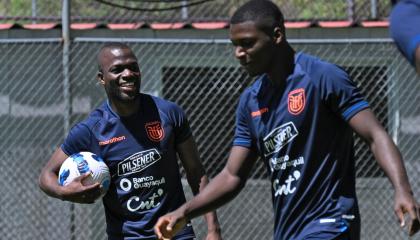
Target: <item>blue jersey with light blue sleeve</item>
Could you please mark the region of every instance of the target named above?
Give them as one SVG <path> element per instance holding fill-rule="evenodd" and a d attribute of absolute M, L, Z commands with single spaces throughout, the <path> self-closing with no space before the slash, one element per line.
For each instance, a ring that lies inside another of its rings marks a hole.
<path fill-rule="evenodd" d="M 156 239 L 153 229 L 154 225 L 159 217 L 178 208 L 186 201 L 182 186 L 176 155 L 175 146 L 191 137 L 191 133 L 187 119 L 182 110 L 175 104 L 157 97 L 141 94 L 140 107 L 138 112 L 128 117 L 121 117 L 113 111 L 107 102 L 103 103 L 100 107 L 93 111 L 87 119 L 75 125 L 71 130 L 61 147 L 64 152 L 69 155 L 82 151 L 90 151 L 103 158 L 111 173 L 111 183 L 107 194 L 103 197 L 107 226 L 108 239 L 137 239 L 148 240 Z M 195 237 L 191 224 L 189 224 L 173 239 L 194 239 Z"/>
<path fill-rule="evenodd" d="M 348 121 L 357 113 L 369 107 L 357 88 L 344 71 L 337 66 L 299 52 L 295 57 L 295 70 L 287 79 L 284 89 L 276 89 L 265 75 L 260 76 L 241 96 L 237 110 L 236 131 L 233 145 L 250 148 L 258 152 L 265 163 L 271 179 L 272 200 L 275 213 L 274 239 L 298 240 L 303 239 L 335 239 L 339 237 L 350 239 L 358 239 L 360 222 L 355 189 L 355 168 L 353 148 L 353 133 Z"/>
<path fill-rule="evenodd" d="M 390 17 L 390 31 L 391 35 L 395 42 L 398 48 L 409 61 L 413 65 L 415 65 L 415 53 L 416 49 L 420 44 L 420 0 L 400 0 L 395 6 L 392 11 Z"/>

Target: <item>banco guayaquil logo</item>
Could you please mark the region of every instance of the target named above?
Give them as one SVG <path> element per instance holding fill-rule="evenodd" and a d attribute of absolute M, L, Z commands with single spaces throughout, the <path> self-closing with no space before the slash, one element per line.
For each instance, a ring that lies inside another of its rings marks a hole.
<path fill-rule="evenodd" d="M 278 127 L 273 130 L 266 136 L 265 136 L 263 140 L 264 144 L 264 156 L 266 157 L 274 153 L 278 152 L 288 143 L 298 135 L 298 131 L 292 121 L 282 125 Z"/>

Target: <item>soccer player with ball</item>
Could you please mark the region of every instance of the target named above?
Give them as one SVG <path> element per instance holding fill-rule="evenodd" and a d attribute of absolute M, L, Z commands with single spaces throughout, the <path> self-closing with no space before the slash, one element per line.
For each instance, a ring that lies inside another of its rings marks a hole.
<path fill-rule="evenodd" d="M 360 220 L 355 185 L 355 168 L 353 142 L 353 133 L 360 135 L 369 145 L 377 161 L 390 180 L 395 191 L 394 202 L 394 210 L 402 226 L 409 225 L 409 235 L 417 233 L 419 225 L 419 207 L 413 195 L 400 153 L 390 137 L 380 124 L 355 84 L 343 70 L 337 66 L 301 52 L 296 53 L 286 38 L 283 14 L 275 4 L 267 0 L 253 0 L 242 5 L 232 16 L 230 26 L 230 39 L 234 47 L 235 57 L 249 74 L 256 77 L 255 82 L 242 93 L 237 109 L 235 135 L 232 148 L 225 168 L 213 179 L 203 191 L 178 209 L 160 218 L 155 228 L 156 232 L 160 239 L 169 238 L 189 220 L 203 213 L 221 206 L 235 197 L 245 185 L 254 164 L 259 157 L 265 162 L 270 177 L 274 214 L 274 240 L 285 240 L 321 239 L 326 240 L 353 240 L 360 239 Z M 410 218 L 406 223 L 404 217 L 408 212 Z"/>
<path fill-rule="evenodd" d="M 137 59 L 131 49 L 125 44 L 115 43 L 104 46 L 98 54 L 99 71 L 97 77 L 100 84 L 104 86 L 108 100 L 92 112 L 87 119 L 77 124 L 72 128 L 64 142 L 55 152 L 42 170 L 39 180 L 40 187 L 49 196 L 77 203 L 93 203 L 109 185 L 106 195 L 102 198 L 105 210 L 108 239 L 156 239 L 153 227 L 159 217 L 178 208 L 186 201 L 183 190 L 176 155 L 178 154 L 186 172 L 188 182 L 195 195 L 206 186 L 208 179 L 201 164 L 187 118 L 182 109 L 173 103 L 160 98 L 140 93 L 141 75 Z M 87 184 L 96 171 L 89 169 L 90 164 L 100 164 L 102 158 L 110 172 L 110 182 Z M 208 227 L 207 240 L 221 240 L 219 224 L 215 212 L 211 212 L 205 216 Z M 186 224 L 173 239 L 187 240 L 196 238 L 191 224 Z M 81 176 L 72 176 L 73 171 L 78 171 Z M 86 158 L 97 159 L 91 161 Z"/>

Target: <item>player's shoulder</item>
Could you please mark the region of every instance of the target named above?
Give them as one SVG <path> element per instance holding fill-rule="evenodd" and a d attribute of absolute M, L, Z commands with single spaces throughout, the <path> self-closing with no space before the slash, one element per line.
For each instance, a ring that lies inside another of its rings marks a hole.
<path fill-rule="evenodd" d="M 299 53 L 297 61 L 305 72 L 311 74 L 328 74 L 333 73 L 340 72 L 344 71 L 339 66 L 335 64 L 311 55 L 303 53 Z"/>
<path fill-rule="evenodd" d="M 158 96 L 151 95 L 142 93 L 142 100 L 146 106 L 150 104 L 152 104 L 156 105 L 156 106 L 159 111 L 159 112 L 169 114 L 175 112 L 183 112 L 183 109 L 177 104 L 176 103 Z"/>
<path fill-rule="evenodd" d="M 267 81 L 267 74 L 262 74 L 258 76 L 257 76 L 253 82 L 252 84 L 245 88 L 245 90 L 241 93 L 241 97 L 250 97 L 258 95 L 263 87 L 266 85 Z"/>
<path fill-rule="evenodd" d="M 77 123 L 74 127 L 79 127 L 86 128 L 90 130 L 94 129 L 97 125 L 109 120 L 111 117 L 112 119 L 112 114 L 111 114 L 108 106 L 106 101 L 103 101 L 98 107 L 91 111 L 89 115 L 83 120 Z"/>
<path fill-rule="evenodd" d="M 307 75 L 311 77 L 313 83 L 319 82 L 327 80 L 335 80 L 338 78 L 348 78 L 346 71 L 339 66 L 335 64 L 319 58 L 314 56 L 303 53 L 299 53 L 298 58 L 296 62 Z"/>
<path fill-rule="evenodd" d="M 160 108 L 170 109 L 171 108 L 179 108 L 179 106 L 174 102 L 163 98 L 158 96 L 146 94 L 142 93 L 142 99 L 145 101 L 149 102 L 153 102 Z"/>
<path fill-rule="evenodd" d="M 242 108 L 248 106 L 253 100 L 257 99 L 260 94 L 264 94 L 262 92 L 267 81 L 264 81 L 264 78 L 266 78 L 266 74 L 261 74 L 263 75 L 258 76 L 250 86 L 246 87 L 242 93 L 240 95 L 239 101 L 238 108 Z"/>

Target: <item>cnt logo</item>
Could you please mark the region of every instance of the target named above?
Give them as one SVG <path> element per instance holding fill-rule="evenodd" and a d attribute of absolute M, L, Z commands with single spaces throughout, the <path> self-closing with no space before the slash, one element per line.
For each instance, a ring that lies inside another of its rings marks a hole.
<path fill-rule="evenodd" d="M 287 123 L 282 125 L 276 128 L 272 131 L 263 139 L 264 147 L 263 152 L 264 150 L 264 156 L 266 157 L 272 154 L 280 151 L 284 146 L 295 138 L 298 134 L 298 132 L 293 122 L 289 122 Z"/>

